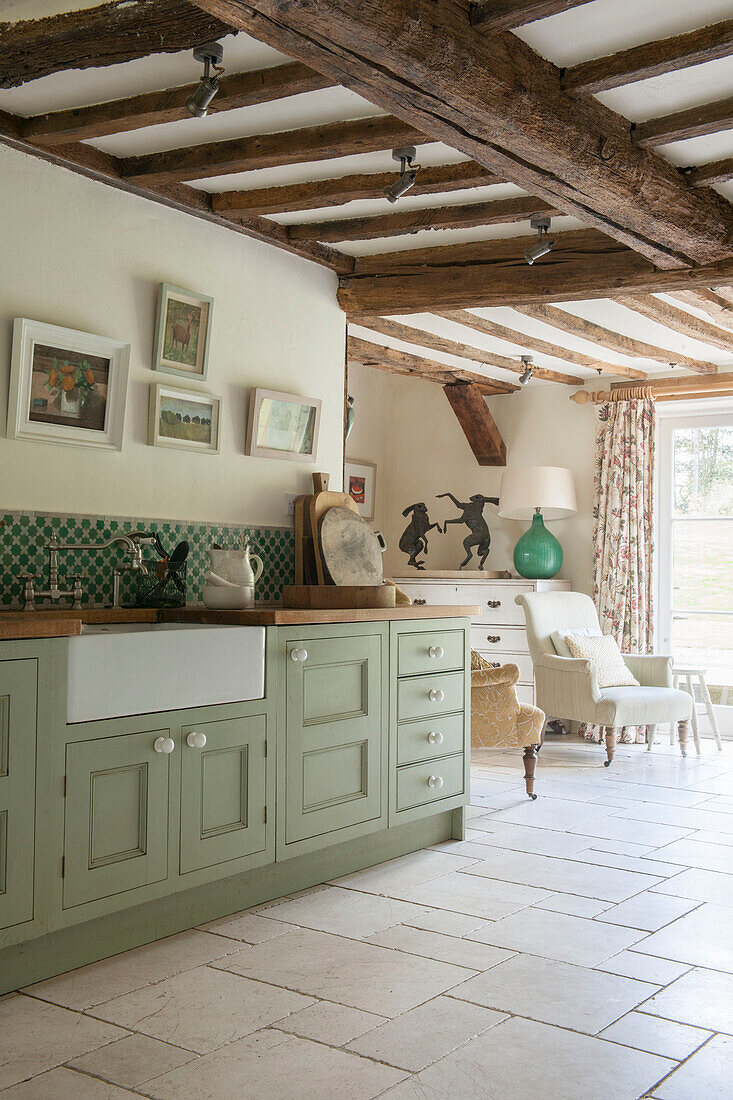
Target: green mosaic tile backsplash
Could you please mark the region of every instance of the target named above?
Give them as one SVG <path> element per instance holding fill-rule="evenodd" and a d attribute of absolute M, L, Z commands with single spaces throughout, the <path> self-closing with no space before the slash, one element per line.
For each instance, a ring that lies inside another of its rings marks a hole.
<path fill-rule="evenodd" d="M 0 607 L 20 606 L 23 586 L 17 575 L 24 572 L 37 573 L 37 589 L 47 589 L 47 556 L 43 545 L 52 538 L 63 544 L 106 543 L 116 535 L 137 530 L 157 532 L 165 549 L 170 553 L 179 541 L 187 540 L 191 546 L 187 564 L 187 603 L 200 603 L 204 576 L 210 565 L 206 550 L 216 543 L 226 549 L 238 548 L 244 535 L 249 536 L 255 553 L 263 559 L 264 571 L 256 587 L 256 601 L 280 600 L 283 585 L 293 581 L 294 563 L 294 537 L 291 528 L 188 522 L 105 516 L 68 515 L 49 513 L 0 511 Z M 66 591 L 73 586 L 65 581 L 73 573 L 85 573 L 89 578 L 83 582 L 83 606 L 110 606 L 112 601 L 112 570 L 127 560 L 121 548 L 113 547 L 104 551 L 62 551 L 59 556 L 59 586 Z M 121 593 L 123 606 L 132 605 L 135 597 L 135 580 L 125 573 L 122 579 Z M 144 556 L 157 562 L 157 554 L 145 547 Z M 56 606 L 69 606 L 70 601 L 60 601 Z M 41 600 L 36 606 L 46 606 Z"/>

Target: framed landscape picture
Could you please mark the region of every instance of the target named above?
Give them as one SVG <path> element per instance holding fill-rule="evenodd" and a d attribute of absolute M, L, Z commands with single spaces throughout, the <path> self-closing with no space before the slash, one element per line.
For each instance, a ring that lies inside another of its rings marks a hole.
<path fill-rule="evenodd" d="M 374 520 L 375 510 L 376 474 L 377 466 L 373 463 L 357 460 L 345 459 L 344 464 L 344 492 L 348 493 L 357 504 L 360 515 L 367 520 Z"/>
<path fill-rule="evenodd" d="M 213 304 L 212 298 L 161 282 L 159 289 L 158 307 L 155 332 L 154 369 L 173 374 L 205 381 L 207 374 Z"/>
<path fill-rule="evenodd" d="M 117 450 L 122 448 L 129 366 L 130 345 L 113 339 L 18 317 L 14 323 L 7 425 L 7 437 Z"/>
<path fill-rule="evenodd" d="M 297 395 L 255 388 L 250 399 L 246 452 L 249 456 L 274 458 L 313 463 L 316 459 L 321 411 L 321 400 L 301 397 Z"/>
<path fill-rule="evenodd" d="M 160 384 L 151 385 L 148 443 L 153 446 L 192 450 L 207 453 L 218 453 L 220 448 L 220 419 L 221 399 L 213 395 L 173 388 Z"/>

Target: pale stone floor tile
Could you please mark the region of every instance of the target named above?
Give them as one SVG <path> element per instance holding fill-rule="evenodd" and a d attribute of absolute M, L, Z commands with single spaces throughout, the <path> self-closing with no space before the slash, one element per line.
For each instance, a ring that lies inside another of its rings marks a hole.
<path fill-rule="evenodd" d="M 686 790 L 677 788 L 657 786 L 650 784 L 638 784 L 625 783 L 617 785 L 618 794 L 640 803 L 664 804 L 672 806 L 688 807 L 702 804 L 703 794 L 694 790 Z"/>
<path fill-rule="evenodd" d="M 671 880 L 664 882 L 653 888 L 653 893 L 661 893 L 701 901 L 711 902 L 719 904 L 733 905 L 733 875 L 694 868 L 683 870 Z"/>
<path fill-rule="evenodd" d="M 609 902 L 602 902 L 577 895 L 558 893 L 541 902 L 535 903 L 534 908 L 583 917 L 593 917 L 608 910 L 611 906 Z"/>
<path fill-rule="evenodd" d="M 727 832 L 717 832 L 709 830 L 696 830 L 688 835 L 688 839 L 702 843 L 709 843 L 715 845 L 721 845 L 729 847 L 733 846 L 733 833 Z"/>
<path fill-rule="evenodd" d="M 277 1100 L 345 1100 L 371 1100 L 404 1077 L 404 1072 L 325 1045 L 272 1029 L 268 1029 L 239 1040 L 215 1052 L 155 1079 L 146 1085 L 146 1093 L 157 1100 L 262 1100 L 267 1097 Z"/>
<path fill-rule="evenodd" d="M 319 1001 L 274 1024 L 277 1029 L 332 1046 L 342 1046 L 387 1021 L 385 1017 L 357 1009 L 326 1001 Z"/>
<path fill-rule="evenodd" d="M 481 918 L 439 909 L 427 909 L 419 916 L 405 921 L 404 925 L 438 933 L 449 936 L 462 937 L 485 926 L 486 922 Z"/>
<path fill-rule="evenodd" d="M 695 868 L 728 874 L 733 874 L 733 847 L 716 843 L 702 842 L 691 839 L 683 839 L 667 845 L 661 848 L 655 853 L 655 857 L 665 862 L 678 864 L 686 868 Z"/>
<path fill-rule="evenodd" d="M 712 1032 L 667 1020 L 638 1011 L 632 1011 L 600 1033 L 599 1037 L 608 1039 L 619 1043 L 678 1061 L 682 1061 L 709 1039 Z"/>
<path fill-rule="evenodd" d="M 1 1093 L 7 1100 L 128 1100 L 139 1095 L 110 1083 L 64 1068 L 56 1068 L 23 1083 L 17 1084 Z"/>
<path fill-rule="evenodd" d="M 599 1031 L 637 1006 L 657 990 L 655 986 L 600 971 L 530 955 L 518 955 L 469 980 L 451 992 L 451 996 L 502 1011 L 592 1034 Z"/>
<path fill-rule="evenodd" d="M 61 1007 L 18 994 L 3 1000 L 0 1004 L 0 1089 L 8 1087 L 59 1065 L 72 1058 L 122 1038 L 126 1033 L 118 1027 L 89 1018 Z"/>
<path fill-rule="evenodd" d="M 506 1015 L 475 1005 L 445 997 L 438 997 L 373 1030 L 350 1043 L 347 1049 L 404 1070 L 415 1072 L 436 1061 L 466 1042 L 506 1019 Z"/>
<path fill-rule="evenodd" d="M 292 926 L 288 926 L 282 922 L 265 917 L 256 913 L 246 912 L 217 920 L 207 925 L 201 926 L 203 930 L 215 932 L 221 936 L 253 944 L 263 942 L 292 930 Z"/>
<path fill-rule="evenodd" d="M 204 966 L 122 996 L 94 1008 L 94 1015 L 199 1054 L 208 1053 L 309 1005 L 313 1000 L 281 988 L 250 980 L 224 970 Z"/>
<path fill-rule="evenodd" d="M 658 883 L 660 878 L 571 860 L 496 849 L 496 853 L 484 862 L 475 864 L 459 873 L 459 877 L 469 879 L 481 876 L 517 883 L 530 883 L 553 892 L 574 893 L 601 901 L 620 902 Z"/>
<path fill-rule="evenodd" d="M 545 898 L 552 890 L 536 888 L 490 878 L 472 876 L 464 872 L 456 872 L 402 892 L 395 891 L 398 896 L 415 904 L 453 911 L 492 920 L 508 915 Z"/>
<path fill-rule="evenodd" d="M 385 1094 L 383 1100 L 533 1100 L 539 1096 L 544 1100 L 631 1100 L 644 1094 L 674 1067 L 675 1062 L 584 1035 L 524 1019 L 515 1018 L 506 1020 Z"/>
<path fill-rule="evenodd" d="M 656 847 L 652 845 L 638 844 L 627 841 L 610 840 L 595 837 L 590 840 L 590 848 L 594 851 L 607 852 L 613 854 L 633 856 L 644 856 L 656 852 Z"/>
<path fill-rule="evenodd" d="M 707 1044 L 658 1086 L 654 1095 L 659 1100 L 729 1100 L 733 1075 L 733 1037 L 719 1035 L 713 1037 Z"/>
<path fill-rule="evenodd" d="M 511 957 L 512 952 L 474 941 L 476 935 L 462 939 L 402 925 L 397 925 L 371 937 L 366 941 L 388 948 L 465 967 L 475 971 L 483 971 Z"/>
<path fill-rule="evenodd" d="M 267 911 L 271 917 L 289 924 L 357 939 L 364 938 L 398 923 L 421 915 L 423 907 L 389 897 L 334 886 L 330 886 L 325 890 L 283 903 Z"/>
<path fill-rule="evenodd" d="M 495 847 L 561 857 L 571 856 L 589 847 L 591 843 L 587 838 L 570 833 L 561 832 L 549 829 L 541 829 L 501 823 L 493 815 L 476 824 L 478 829 L 482 832 L 481 843 Z"/>
<path fill-rule="evenodd" d="M 708 1029 L 733 1034 L 733 975 L 697 968 L 689 971 L 677 980 L 659 992 L 644 1004 L 644 1011 L 670 1019 Z"/>
<path fill-rule="evenodd" d="M 690 969 L 689 965 L 679 963 L 660 958 L 656 958 L 633 950 L 628 950 L 610 958 L 597 965 L 596 969 L 632 978 L 658 986 L 664 986 L 676 980 Z"/>
<path fill-rule="evenodd" d="M 140 1034 L 134 1034 L 67 1062 L 69 1067 L 120 1086 L 134 1088 L 148 1080 L 192 1060 L 196 1055 L 192 1052 Z"/>
<path fill-rule="evenodd" d="M 609 926 L 605 927 L 590 919 L 532 907 L 492 923 L 472 934 L 467 939 L 578 965 L 592 967 L 643 939 L 644 933 Z"/>
<path fill-rule="evenodd" d="M 447 841 L 441 842 L 431 847 L 430 851 L 468 857 L 471 861 L 475 862 L 486 858 L 490 840 L 490 834 L 473 829 L 473 839 L 464 841 Z"/>
<path fill-rule="evenodd" d="M 420 884 L 470 865 L 475 859 L 454 851 L 442 849 L 428 849 L 406 855 L 351 874 L 332 881 L 332 885 L 375 894 L 388 894 L 394 886 L 404 889 L 411 886 Z"/>
<path fill-rule="evenodd" d="M 646 820 L 631 820 L 624 816 L 618 816 L 623 812 L 618 810 L 613 811 L 609 808 L 608 813 L 615 815 L 598 820 L 578 825 L 569 825 L 569 831 L 591 838 L 597 837 L 602 839 L 626 841 L 659 847 L 682 839 L 689 834 L 690 829 Z M 590 839 L 589 846 L 593 843 Z"/>
<path fill-rule="evenodd" d="M 638 873 L 654 875 L 660 877 L 672 877 L 679 873 L 679 866 L 662 862 L 649 856 L 640 857 L 599 851 L 594 848 L 589 848 L 572 856 L 573 860 L 601 866 L 606 866 Z"/>
<path fill-rule="evenodd" d="M 731 935 L 731 909 L 727 906 L 721 906 L 710 903 L 703 903 L 691 912 L 656 932 L 645 940 L 642 948 L 645 953 L 712 969 L 733 972 L 733 939 Z"/>
<path fill-rule="evenodd" d="M 655 932 L 696 908 L 699 903 L 685 899 L 678 898 L 648 891 L 638 895 L 607 910 L 598 917 L 599 921 L 631 928 Z M 643 950 L 650 954 L 657 954 L 647 946 L 649 941 L 645 941 Z"/>
<path fill-rule="evenodd" d="M 670 806 L 647 803 L 636 805 L 633 809 L 625 810 L 619 815 L 628 820 L 658 823 L 687 830 L 704 830 L 719 834 L 733 834 L 733 816 L 727 813 L 691 807 Z"/>
<path fill-rule="evenodd" d="M 543 796 L 541 800 L 534 802 L 524 799 L 521 805 L 497 812 L 493 817 L 498 821 L 533 827 L 573 832 L 571 825 L 578 826 L 602 819 L 614 812 L 611 808 L 605 808 L 565 799 L 558 799 Z"/>

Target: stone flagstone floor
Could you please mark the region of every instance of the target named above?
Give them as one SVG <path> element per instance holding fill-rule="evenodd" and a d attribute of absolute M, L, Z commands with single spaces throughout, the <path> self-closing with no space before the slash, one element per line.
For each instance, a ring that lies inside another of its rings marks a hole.
<path fill-rule="evenodd" d="M 10 1100 L 115 1100 L 141 1096 L 163 1100 L 369 1100 L 639 1100 L 728 1100 L 733 1074 L 733 752 L 703 740 L 703 757 L 681 759 L 676 749 L 619 746 L 613 767 L 604 770 L 599 747 L 565 739 L 549 741 L 540 755 L 536 803 L 525 799 L 518 759 L 486 750 L 475 754 L 468 839 L 427 849 L 112 958 L 0 998 L 0 1094 Z"/>

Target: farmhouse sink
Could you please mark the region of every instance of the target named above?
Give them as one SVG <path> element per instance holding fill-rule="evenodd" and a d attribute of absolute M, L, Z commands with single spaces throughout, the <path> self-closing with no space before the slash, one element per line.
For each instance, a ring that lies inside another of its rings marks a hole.
<path fill-rule="evenodd" d="M 262 698 L 264 694 L 265 629 L 261 627 L 216 626 L 200 624 L 125 623 L 84 625 L 81 635 L 69 639 L 67 722 L 77 722 Z"/>

